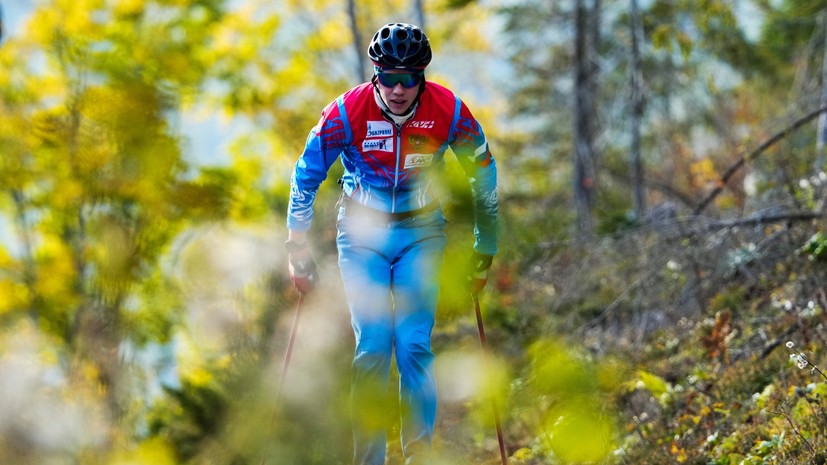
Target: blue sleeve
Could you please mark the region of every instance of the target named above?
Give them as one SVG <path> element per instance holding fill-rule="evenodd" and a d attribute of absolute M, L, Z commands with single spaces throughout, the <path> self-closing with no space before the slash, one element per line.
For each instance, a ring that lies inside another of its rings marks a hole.
<path fill-rule="evenodd" d="M 291 177 L 290 188 L 290 196 L 287 217 L 287 227 L 292 230 L 303 231 L 310 229 L 313 216 L 313 206 L 319 186 L 326 178 L 329 169 L 338 157 L 349 138 L 349 125 L 343 116 L 344 112 L 341 96 L 337 101 L 328 106 L 323 113 L 319 123 L 313 128 L 308 136 L 304 150 L 295 164 Z"/>
<path fill-rule="evenodd" d="M 497 175 L 496 163 L 489 149 L 488 143 L 481 126 L 462 102 L 457 97 L 457 107 L 453 132 L 451 147 L 469 180 L 473 201 L 475 223 L 474 232 L 475 240 L 474 249 L 481 254 L 494 255 L 498 252 L 497 238 L 498 216 Z"/>

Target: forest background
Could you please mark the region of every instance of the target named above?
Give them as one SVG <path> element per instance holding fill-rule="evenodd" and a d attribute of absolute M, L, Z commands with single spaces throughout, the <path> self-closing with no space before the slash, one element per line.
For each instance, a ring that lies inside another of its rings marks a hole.
<path fill-rule="evenodd" d="M 320 191 L 312 239 L 321 269 L 322 289 L 306 297 L 281 397 L 276 396 L 298 296 L 286 276 L 284 224 L 290 171 L 323 105 L 370 75 L 363 50 L 379 25 L 400 20 L 423 25 L 436 53 L 427 77 L 457 90 L 484 126 L 500 172 L 501 240 L 490 283 L 481 300 L 489 347 L 487 362 L 477 340 L 473 305 L 463 286 L 463 266 L 470 251 L 471 213 L 464 209 L 469 191 L 454 160 L 449 159 L 443 186 L 450 234 L 434 343 L 440 400 L 436 445 L 440 464 L 499 464 L 490 400 L 497 399 L 510 464 L 825 464 L 827 447 L 824 373 L 827 239 L 824 229 L 827 78 L 827 2 L 812 0 L 480 1 L 458 0 L 305 1 L 201 0 L 0 0 L 6 11 L 28 9 L 24 22 L 5 25 L 0 56 L 0 464 L 347 464 L 350 460 L 348 393 L 352 337 L 335 263 L 335 171 Z M 391 424 L 389 464 L 400 464 L 398 425 Z"/>

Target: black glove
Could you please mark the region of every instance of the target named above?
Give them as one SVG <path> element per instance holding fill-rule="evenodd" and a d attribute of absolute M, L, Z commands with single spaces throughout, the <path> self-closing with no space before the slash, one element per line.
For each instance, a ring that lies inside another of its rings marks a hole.
<path fill-rule="evenodd" d="M 494 256 L 482 254 L 474 251 L 471 256 L 468 269 L 468 279 L 470 290 L 473 295 L 477 295 L 486 285 L 488 277 L 488 273 L 491 267 Z"/>
<path fill-rule="evenodd" d="M 291 280 L 296 288 L 302 293 L 308 293 L 316 286 L 318 279 L 318 275 L 316 269 L 316 265 L 308 250 L 289 254 L 288 260 L 289 266 L 289 273 Z"/>

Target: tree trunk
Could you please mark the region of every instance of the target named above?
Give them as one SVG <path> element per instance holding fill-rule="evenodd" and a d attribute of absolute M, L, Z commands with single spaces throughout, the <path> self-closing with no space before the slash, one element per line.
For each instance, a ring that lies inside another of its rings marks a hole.
<path fill-rule="evenodd" d="M 590 27 L 589 40 L 586 57 L 590 65 L 589 88 L 589 94 L 592 103 L 590 107 L 591 112 L 595 116 L 591 121 L 592 134 L 596 134 L 597 118 L 597 114 L 594 103 L 598 99 L 600 67 L 600 51 L 601 37 L 600 30 L 602 14 L 602 5 L 601 0 L 593 0 L 592 8 L 588 16 L 588 22 Z M 592 151 L 596 153 L 596 148 Z"/>
<path fill-rule="evenodd" d="M 574 174 L 574 200 L 577 217 L 577 228 L 579 237 L 589 237 L 593 232 L 592 207 L 593 203 L 594 181 L 593 136 L 591 128 L 591 89 L 592 91 L 590 56 L 588 48 L 588 13 L 583 0 L 577 0 L 575 16 L 575 70 L 574 137 L 573 158 Z"/>
<path fill-rule="evenodd" d="M 425 18 L 423 0 L 414 0 L 413 5 L 414 10 L 413 15 L 416 21 L 418 26 L 424 31 L 426 30 Z"/>
<path fill-rule="evenodd" d="M 365 81 L 365 69 L 366 71 L 365 58 L 366 48 L 363 47 L 361 36 L 358 25 L 358 19 L 356 9 L 356 4 L 355 0 L 348 0 L 347 5 L 348 14 L 350 22 L 351 30 L 353 37 L 353 43 L 355 50 L 357 59 L 356 64 L 356 72 L 357 82 L 361 82 Z"/>
<path fill-rule="evenodd" d="M 596 138 L 600 132 L 600 120 L 597 105 L 600 95 L 600 80 L 601 66 L 600 56 L 602 9 L 602 0 L 593 0 L 592 8 L 588 12 L 589 36 L 586 57 L 589 64 L 587 113 L 589 116 L 587 120 L 591 163 L 593 172 L 593 179 L 595 182 L 601 158 L 601 152 Z M 597 188 L 592 188 L 593 193 Z M 594 207 L 593 201 L 590 207 Z"/>
<path fill-rule="evenodd" d="M 631 149 L 632 181 L 635 210 L 638 221 L 642 221 L 646 214 L 646 205 L 644 171 L 641 149 L 641 128 L 645 102 L 644 97 L 641 52 L 641 48 L 643 35 L 639 8 L 637 0 L 630 0 L 630 25 L 632 42 L 631 59 L 631 105 L 632 109 L 631 128 Z"/>

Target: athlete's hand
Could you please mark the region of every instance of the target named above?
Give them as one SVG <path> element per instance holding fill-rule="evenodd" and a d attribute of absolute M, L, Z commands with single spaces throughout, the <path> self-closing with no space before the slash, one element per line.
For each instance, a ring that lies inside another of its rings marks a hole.
<path fill-rule="evenodd" d="M 489 270 L 490 270 L 493 260 L 493 256 L 478 253 L 474 250 L 469 261 L 468 272 L 468 276 L 467 277 L 471 293 L 476 296 L 480 293 L 487 283 Z"/>
<path fill-rule="evenodd" d="M 318 281 L 318 276 L 315 263 L 309 250 L 305 249 L 289 253 L 288 257 L 289 273 L 291 280 L 296 288 L 302 293 L 308 293 L 315 287 Z"/>

